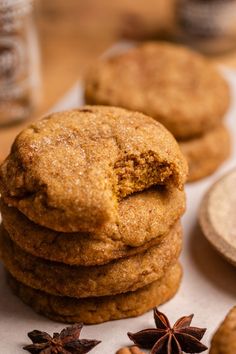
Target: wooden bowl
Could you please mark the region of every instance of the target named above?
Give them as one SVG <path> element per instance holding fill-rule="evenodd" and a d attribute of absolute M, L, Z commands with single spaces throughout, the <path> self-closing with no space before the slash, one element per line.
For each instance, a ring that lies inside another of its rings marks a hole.
<path fill-rule="evenodd" d="M 216 250 L 226 258 L 231 263 L 236 266 L 236 168 L 215 183 L 206 194 L 201 204 L 199 214 L 199 220 L 203 233 Z"/>

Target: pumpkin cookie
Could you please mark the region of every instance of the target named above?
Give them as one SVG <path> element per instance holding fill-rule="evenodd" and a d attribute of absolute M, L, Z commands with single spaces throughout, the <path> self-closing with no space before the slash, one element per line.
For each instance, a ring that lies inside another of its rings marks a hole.
<path fill-rule="evenodd" d="M 8 281 L 11 288 L 16 295 L 22 299 L 22 301 L 29 305 L 36 311 L 54 320 L 69 323 L 82 322 L 86 324 L 90 324 L 101 323 L 106 321 L 136 316 L 140 315 L 153 308 L 167 301 L 174 296 L 178 289 L 181 280 L 182 272 L 180 264 L 176 264 L 168 270 L 161 279 L 135 291 L 113 296 L 80 299 L 50 295 L 43 292 L 31 288 L 19 282 L 9 275 Z"/>
<path fill-rule="evenodd" d="M 211 174 L 229 157 L 230 153 L 230 135 L 226 127 L 222 125 L 218 125 L 217 127 L 208 132 L 202 136 L 188 140 L 184 141 L 180 141 L 180 147 L 183 153 L 187 159 L 189 166 L 189 174 L 188 181 L 194 181 L 202 178 L 207 176 Z"/>
<path fill-rule="evenodd" d="M 228 314 L 223 322 L 213 337 L 209 354 L 235 354 L 236 352 L 236 305 Z"/>
<path fill-rule="evenodd" d="M 161 241 L 169 231 L 170 227 L 178 220 L 183 213 L 185 208 L 185 196 L 183 191 L 173 188 L 156 187 L 143 192 L 134 194 L 122 200 L 118 205 L 119 224 L 111 224 L 109 223 L 94 233 L 60 233 L 33 223 L 22 214 L 15 207 L 8 207 L 2 200 L 0 204 L 3 223 L 4 227 L 13 241 L 17 243 L 23 250 L 35 256 L 72 265 L 97 265 L 107 263 L 112 260 L 133 255 L 142 252 Z"/>
<path fill-rule="evenodd" d="M 179 45 L 162 42 L 147 42 L 120 55 L 99 62 L 91 69 L 85 81 L 85 97 L 87 103 L 117 106 L 139 111 L 151 116 L 163 124 L 173 133 L 176 138 L 183 139 L 202 134 L 216 125 L 221 121 L 229 106 L 230 99 L 229 88 L 226 82 L 210 61 L 199 54 Z"/>
<path fill-rule="evenodd" d="M 96 106 L 88 106 L 81 109 L 53 114 L 44 119 L 33 124 L 19 134 L 14 143 L 9 156 L 0 168 L 0 191 L 4 202 L 17 208 L 34 222 L 52 229 L 65 232 L 88 231 L 93 231 L 108 222 L 118 222 L 118 201 L 135 192 L 141 191 L 155 185 L 173 186 L 182 189 L 186 179 L 187 171 L 187 165 L 177 143 L 169 132 L 160 124 L 151 118 L 141 114 L 117 108 Z"/>
<path fill-rule="evenodd" d="M 112 295 L 135 290 L 161 278 L 169 267 L 177 261 L 182 247 L 182 228 L 178 222 L 158 246 L 154 246 L 142 253 L 127 258 L 123 258 L 117 261 L 111 262 L 105 265 L 88 267 L 70 266 L 61 263 L 46 261 L 28 254 L 11 241 L 6 231 L 2 229 L 0 236 L 0 256 L 8 271 L 18 280 L 26 285 L 46 292 L 55 295 L 75 297 L 84 297 Z"/>

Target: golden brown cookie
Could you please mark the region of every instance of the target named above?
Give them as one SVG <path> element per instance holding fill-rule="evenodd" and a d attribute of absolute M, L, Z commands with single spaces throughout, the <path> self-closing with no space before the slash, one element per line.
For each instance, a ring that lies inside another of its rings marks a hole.
<path fill-rule="evenodd" d="M 20 249 L 16 244 L 12 242 L 7 233 L 2 229 L 0 235 L 0 256 L 7 270 L 18 280 L 26 285 L 46 292 L 55 295 L 75 297 L 87 297 L 112 295 L 135 290 L 161 278 L 165 273 L 167 269 L 177 261 L 182 247 L 182 229 L 178 222 L 170 232 L 158 246 L 154 246 L 142 253 L 126 258 L 111 262 L 105 265 L 88 267 L 78 266 L 70 266 L 60 263 L 47 261 L 33 256 Z"/>
<path fill-rule="evenodd" d="M 189 49 L 179 45 L 162 42 L 146 42 L 118 56 L 98 62 L 90 71 L 85 81 L 85 94 L 86 102 L 90 104 L 102 104 L 121 107 L 142 112 L 158 120 L 170 130 L 176 138 L 190 138 L 205 132 L 220 123 L 229 106 L 230 99 L 229 88 L 226 82 L 210 61 L 199 54 Z"/>
<path fill-rule="evenodd" d="M 119 222 L 117 207 L 118 201 L 135 192 L 141 191 L 153 185 L 175 186 L 181 190 L 186 179 L 187 165 L 177 143 L 169 132 L 160 124 L 151 118 L 139 113 L 132 112 L 118 108 L 95 106 L 89 106 L 80 109 L 53 114 L 42 120 L 35 123 L 19 134 L 14 143 L 9 156 L 0 168 L 0 192 L 5 203 L 16 207 L 30 219 L 39 224 L 62 232 L 92 231 L 108 222 Z"/>
<path fill-rule="evenodd" d="M 221 124 L 209 131 L 205 134 L 199 137 L 184 141 L 180 141 L 180 147 L 188 162 L 189 168 L 189 172 L 188 181 L 195 181 L 211 174 L 229 157 L 231 144 L 230 141 L 230 135 L 227 128 Z"/>
<path fill-rule="evenodd" d="M 180 264 L 176 264 L 166 272 L 162 278 L 134 292 L 130 292 L 118 295 L 93 298 L 80 299 L 65 297 L 50 295 L 40 291 L 31 288 L 19 282 L 9 275 L 8 281 L 11 288 L 16 295 L 22 299 L 22 301 L 31 306 L 36 311 L 54 320 L 69 323 L 82 322 L 86 324 L 90 324 L 101 323 L 106 321 L 136 316 L 141 315 L 152 308 L 161 304 L 167 301 L 174 296 L 178 289 L 181 280 L 182 272 Z"/>
<path fill-rule="evenodd" d="M 232 308 L 217 331 L 214 335 L 212 339 L 211 346 L 209 353 L 210 354 L 235 354 L 236 352 L 236 307 Z"/>
<path fill-rule="evenodd" d="M 144 251 L 150 247 L 161 242 L 161 241 L 169 231 L 170 227 L 178 220 L 183 213 L 185 208 L 185 196 L 183 191 L 173 188 L 156 187 L 141 193 L 137 193 L 122 200 L 118 205 L 118 212 L 120 223 L 112 225 L 109 223 L 94 233 L 60 233 L 38 225 L 29 220 L 14 207 L 9 207 L 1 200 L 0 205 L 2 217 L 4 227 L 13 241 L 17 243 L 23 250 L 35 256 L 72 265 L 97 265 L 107 263 L 112 260 L 133 255 Z"/>

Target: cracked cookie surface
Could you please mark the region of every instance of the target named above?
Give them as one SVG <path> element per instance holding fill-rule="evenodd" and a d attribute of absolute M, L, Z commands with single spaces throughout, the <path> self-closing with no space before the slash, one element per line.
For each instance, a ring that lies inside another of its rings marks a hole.
<path fill-rule="evenodd" d="M 104 265 L 87 267 L 79 266 L 71 266 L 61 263 L 48 261 L 32 256 L 24 251 L 11 240 L 6 231 L 2 228 L 0 234 L 0 256 L 7 270 L 19 281 L 29 286 L 46 292 L 55 295 L 77 297 L 84 297 L 112 295 L 135 290 L 161 278 L 165 273 L 168 268 L 176 262 L 180 254 L 182 246 L 182 230 L 179 221 L 171 230 L 158 246 L 154 246 L 142 253 L 115 261 L 109 263 Z"/>
<path fill-rule="evenodd" d="M 25 251 L 35 256 L 72 265 L 95 265 L 104 264 L 116 259 L 133 255 L 144 251 L 155 244 L 159 244 L 169 231 L 170 227 L 178 220 L 185 210 L 185 195 L 183 191 L 173 188 L 156 187 L 143 192 L 134 194 L 120 201 L 118 205 L 119 224 L 107 224 L 102 227 L 95 233 L 67 233 L 57 232 L 47 228 L 38 225 L 32 222 L 28 219 L 14 207 L 9 207 L 2 201 L 0 201 L 0 207 L 3 225 L 6 230 L 13 241 Z"/>
<path fill-rule="evenodd" d="M 189 138 L 201 134 L 210 129 L 221 121 L 229 106 L 230 98 L 229 88 L 227 83 L 210 61 L 199 54 L 185 47 L 163 42 L 148 42 L 129 50 L 122 54 L 96 63 L 89 72 L 85 81 L 85 94 L 86 102 L 90 104 L 102 104 L 121 107 L 142 112 L 154 118 L 163 124 L 173 133 L 176 138 Z"/>
<path fill-rule="evenodd" d="M 34 222 L 57 231 L 67 232 L 86 231 L 94 231 L 107 222 L 119 222 L 117 209 L 118 201 L 131 194 L 148 188 L 154 185 L 174 186 L 182 190 L 186 179 L 187 171 L 187 165 L 177 143 L 171 134 L 160 124 L 151 118 L 139 113 L 133 112 L 118 108 L 97 106 L 87 106 L 81 109 L 53 114 L 33 124 L 20 133 L 13 144 L 10 154 L 0 168 L 0 191 L 4 202 L 17 208 Z"/>

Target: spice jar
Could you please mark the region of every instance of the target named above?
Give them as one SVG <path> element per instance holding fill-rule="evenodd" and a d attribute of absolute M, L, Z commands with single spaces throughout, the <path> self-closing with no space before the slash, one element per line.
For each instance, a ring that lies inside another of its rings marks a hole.
<path fill-rule="evenodd" d="M 13 123 L 24 119 L 28 117 L 37 102 L 40 82 L 39 67 L 39 57 L 38 44 L 32 10 L 32 0 L 0 0 L 0 126 Z"/>
<path fill-rule="evenodd" d="M 176 12 L 177 16 L 178 36 L 181 40 L 208 54 L 214 54 L 230 50 L 236 47 L 236 0 L 177 0 Z"/>

